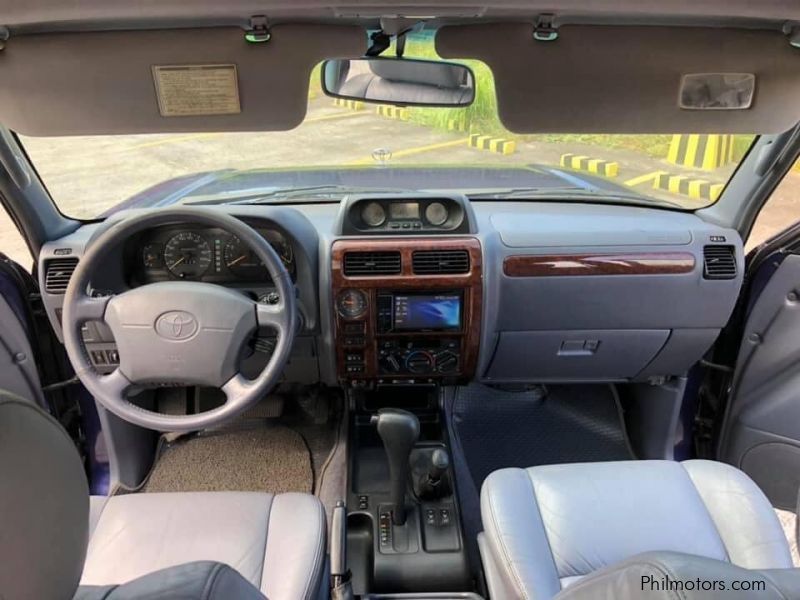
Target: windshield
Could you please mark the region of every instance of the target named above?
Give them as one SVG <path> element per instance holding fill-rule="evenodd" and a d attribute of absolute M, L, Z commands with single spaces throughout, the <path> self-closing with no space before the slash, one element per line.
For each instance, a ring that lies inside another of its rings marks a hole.
<path fill-rule="evenodd" d="M 71 137 L 19 137 L 60 211 L 83 220 L 104 216 L 120 208 L 154 206 L 182 203 L 279 202 L 282 198 L 338 201 L 348 191 L 459 191 L 476 198 L 550 198 L 583 201 L 647 204 L 692 210 L 713 204 L 754 140 L 752 135 L 629 135 L 563 134 L 515 135 L 504 129 L 498 118 L 491 72 L 484 64 L 466 60 L 476 74 L 476 102 L 467 108 L 401 108 L 330 99 L 320 91 L 319 68 L 312 73 L 306 120 L 298 128 L 285 132 L 166 134 Z M 409 38 L 406 56 L 434 58 L 432 36 L 424 33 Z"/>

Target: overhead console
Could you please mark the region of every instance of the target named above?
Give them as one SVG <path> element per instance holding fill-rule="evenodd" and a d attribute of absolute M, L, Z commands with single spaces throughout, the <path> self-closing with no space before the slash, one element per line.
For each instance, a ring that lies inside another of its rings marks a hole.
<path fill-rule="evenodd" d="M 379 383 L 423 383 L 466 380 L 474 375 L 479 345 L 482 297 L 482 255 L 479 240 L 469 237 L 450 237 L 445 239 L 422 238 L 337 240 L 332 247 L 332 289 L 335 306 L 335 328 L 338 376 L 341 381 L 362 387 Z"/>
<path fill-rule="evenodd" d="M 347 198 L 342 204 L 338 229 L 342 235 L 396 235 L 467 234 L 473 232 L 473 219 L 470 213 L 468 200 L 463 196 L 416 195 L 407 197 L 395 195 L 361 196 Z"/>

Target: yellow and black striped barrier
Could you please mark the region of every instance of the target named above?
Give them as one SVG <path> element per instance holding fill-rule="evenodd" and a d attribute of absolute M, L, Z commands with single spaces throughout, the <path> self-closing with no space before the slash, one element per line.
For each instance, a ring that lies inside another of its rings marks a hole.
<path fill-rule="evenodd" d="M 561 155 L 559 166 L 587 172 L 607 177 L 616 177 L 619 172 L 619 166 L 617 162 L 612 162 L 601 159 L 597 159 L 582 155 L 569 153 Z"/>
<path fill-rule="evenodd" d="M 724 187 L 724 183 L 713 182 L 703 179 L 699 179 L 684 175 L 671 175 L 667 173 L 657 173 L 653 180 L 653 189 L 658 189 L 674 193 L 685 195 L 691 198 L 716 201 L 720 195 Z"/>
<path fill-rule="evenodd" d="M 668 162 L 685 167 L 706 170 L 710 171 L 726 165 L 733 162 L 734 136 L 718 134 L 683 134 L 681 135 L 673 135 L 667 157 Z"/>
<path fill-rule="evenodd" d="M 345 108 L 349 110 L 357 111 L 364 110 L 366 104 L 362 101 L 350 100 L 338 98 L 334 99 L 334 105 L 341 108 Z"/>
<path fill-rule="evenodd" d="M 407 108 L 400 107 L 389 105 L 378 105 L 376 108 L 376 114 L 383 117 L 405 121 L 409 120 L 409 112 Z"/>
<path fill-rule="evenodd" d="M 469 147 L 488 151 L 505 155 L 510 155 L 514 153 L 516 149 L 516 141 L 503 138 L 498 138 L 486 135 L 474 134 L 470 134 L 468 142 Z"/>

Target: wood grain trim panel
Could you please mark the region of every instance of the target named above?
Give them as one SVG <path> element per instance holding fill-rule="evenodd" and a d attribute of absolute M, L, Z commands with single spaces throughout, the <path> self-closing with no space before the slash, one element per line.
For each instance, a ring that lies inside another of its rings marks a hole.
<path fill-rule="evenodd" d="M 461 365 L 456 377 L 464 380 L 473 378 L 477 363 L 480 343 L 483 289 L 482 253 L 480 242 L 472 237 L 442 239 L 419 238 L 385 239 L 358 239 L 338 240 L 333 243 L 331 253 L 331 266 L 332 296 L 334 303 L 340 290 L 352 288 L 363 290 L 367 294 L 369 306 L 365 315 L 355 321 L 347 321 L 335 312 L 335 328 L 338 374 L 341 379 L 377 379 L 381 377 L 377 368 L 377 348 L 379 340 L 386 337 L 375 332 L 377 290 L 424 290 L 461 291 L 464 296 L 463 330 L 457 333 L 436 332 L 409 334 L 386 334 L 394 339 L 405 335 L 416 338 L 461 338 Z M 350 251 L 363 252 L 397 250 L 401 255 L 401 274 L 392 276 L 348 277 L 343 273 L 344 255 Z M 412 272 L 412 253 L 419 250 L 468 250 L 470 257 L 470 269 L 468 273 L 452 275 L 417 275 Z M 360 375 L 347 374 L 345 356 L 350 349 L 343 346 L 344 330 L 346 324 L 364 320 L 366 332 L 366 346 L 363 350 L 366 363 L 365 372 Z M 421 379 L 411 375 L 395 375 L 391 379 Z M 437 375 L 423 377 L 437 379 Z"/>
<path fill-rule="evenodd" d="M 506 257 L 503 264 L 504 275 L 513 277 L 624 275 L 658 275 L 691 273 L 696 265 L 695 255 L 687 252 L 653 252 L 651 253 L 627 253 L 548 255 L 523 255 Z"/>

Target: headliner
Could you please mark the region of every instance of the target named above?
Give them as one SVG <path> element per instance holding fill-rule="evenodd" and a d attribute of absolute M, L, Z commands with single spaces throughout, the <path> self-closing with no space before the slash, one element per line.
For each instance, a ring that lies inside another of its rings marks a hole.
<path fill-rule="evenodd" d="M 724 24 L 741 21 L 777 26 L 787 20 L 800 20 L 800 4 L 795 0 L 629 0 L 487 0 L 480 2 L 465 0 L 428 0 L 391 2 L 379 0 L 346 0 L 339 2 L 326 0 L 162 0 L 0 0 L 0 24 L 15 30 L 36 30 L 86 28 L 114 28 L 122 26 L 144 27 L 183 22 L 188 25 L 244 24 L 250 15 L 267 15 L 272 23 L 302 20 L 326 21 L 331 20 L 361 20 L 390 15 L 433 16 L 455 19 L 482 17 L 487 19 L 533 17 L 542 13 L 555 13 L 560 21 L 576 23 L 596 22 L 683 23 L 715 21 Z"/>

